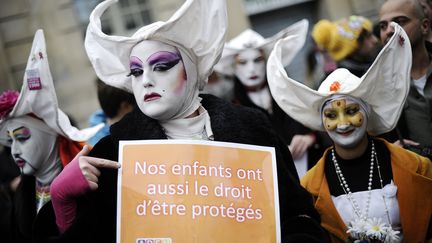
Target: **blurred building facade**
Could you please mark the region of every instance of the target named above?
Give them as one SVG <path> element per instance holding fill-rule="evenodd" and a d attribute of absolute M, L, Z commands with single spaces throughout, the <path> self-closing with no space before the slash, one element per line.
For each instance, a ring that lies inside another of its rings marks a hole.
<path fill-rule="evenodd" d="M 0 91 L 8 89 L 20 89 L 25 67 L 35 31 L 40 28 L 44 29 L 48 50 L 48 56 L 54 80 L 60 107 L 69 114 L 77 123 L 79 127 L 85 127 L 90 114 L 99 107 L 96 95 L 95 76 L 84 50 L 84 38 L 90 12 L 100 0 L 0 0 Z M 252 28 L 266 37 L 270 36 L 293 23 L 304 18 L 308 19 L 312 26 L 318 19 L 325 18 L 333 20 L 353 14 L 361 15 L 371 18 L 374 22 L 377 18 L 378 10 L 384 0 L 227 0 L 229 21 L 228 41 L 247 28 Z M 111 34 L 126 35 L 132 34 L 141 26 L 157 20 L 166 20 L 185 0 L 120 0 L 103 16 L 102 23 L 104 32 Z M 287 68 L 290 75 L 301 80 L 304 73 L 303 67 L 305 52 L 303 51 L 292 65 Z"/>

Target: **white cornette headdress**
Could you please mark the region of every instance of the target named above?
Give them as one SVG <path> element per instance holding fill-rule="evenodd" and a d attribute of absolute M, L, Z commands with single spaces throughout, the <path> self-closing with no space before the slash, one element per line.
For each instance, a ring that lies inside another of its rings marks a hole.
<path fill-rule="evenodd" d="M 205 85 L 214 65 L 220 57 L 225 39 L 227 24 L 226 4 L 224 0 L 187 0 L 175 14 L 166 22 L 160 21 L 143 27 L 130 37 L 118 36 L 111 36 L 104 34 L 101 30 L 101 25 L 100 18 L 106 9 L 118 0 L 108 0 L 99 4 L 91 13 L 85 41 L 85 45 L 87 53 L 97 75 L 101 80 L 110 85 L 116 87 L 132 92 L 131 77 L 126 77 L 130 71 L 129 62 L 130 54 L 133 47 L 138 43 L 144 40 L 151 40 L 160 41 L 178 48 L 183 53 L 189 56 L 189 57 L 197 68 L 197 77 L 191 77 L 191 73 L 187 73 L 189 79 L 199 82 L 198 86 L 201 90 Z"/>
<path fill-rule="evenodd" d="M 235 56 L 241 52 L 247 49 L 259 49 L 263 51 L 266 58 L 270 55 L 272 49 L 277 41 L 288 36 L 295 35 L 307 35 L 309 21 L 305 19 L 302 20 L 297 22 L 284 29 L 271 37 L 265 38 L 256 32 L 250 29 L 244 31 L 236 37 L 231 40 L 225 44 L 221 58 L 214 68 L 216 72 L 226 75 L 230 76 L 234 75 L 234 70 Z M 292 60 L 283 58 L 282 62 L 284 66 L 288 66 Z M 304 40 L 302 43 L 298 42 L 291 44 L 295 45 L 299 45 L 299 50 L 304 44 Z"/>
<path fill-rule="evenodd" d="M 78 130 L 76 127 L 72 126 L 68 117 L 65 113 L 58 108 L 58 103 L 49 66 L 44 35 L 43 30 L 37 30 L 35 34 L 30 54 L 28 59 L 21 90 L 18 98 L 11 112 L 0 120 L 0 143 L 9 146 L 10 144 L 7 140 L 7 134 L 4 130 L 5 126 L 9 119 L 21 117 L 26 115 L 33 114 L 44 121 L 46 124 L 58 134 L 75 141 L 86 141 L 103 127 L 103 123 L 94 127 L 82 130 Z"/>
<path fill-rule="evenodd" d="M 405 101 L 409 91 L 412 54 L 409 39 L 403 29 L 395 23 L 391 23 L 395 30 L 394 35 L 381 51 L 372 65 L 364 76 L 360 78 L 355 76 L 345 69 L 337 69 L 325 79 L 317 91 L 313 90 L 288 76 L 281 62 L 282 55 L 291 55 L 289 48 L 284 51 L 281 47 L 287 44 L 294 44 L 290 38 L 284 39 L 277 43 L 268 60 L 267 69 L 269 86 L 272 94 L 277 103 L 287 114 L 303 124 L 315 130 L 324 130 L 322 123 L 320 112 L 323 103 L 334 94 L 347 95 L 361 99 L 369 105 L 371 109 L 367 129 L 370 134 L 375 135 L 381 134 L 389 131 L 395 127 L 399 118 Z"/>

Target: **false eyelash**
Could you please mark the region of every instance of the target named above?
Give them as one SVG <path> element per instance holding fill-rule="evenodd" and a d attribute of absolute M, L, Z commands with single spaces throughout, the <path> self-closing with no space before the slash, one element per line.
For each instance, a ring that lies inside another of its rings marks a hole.
<path fill-rule="evenodd" d="M 139 75 L 138 76 L 143 74 L 143 70 L 139 69 L 138 70 L 136 69 L 132 69 L 128 75 L 126 76 L 129 77 L 132 75 L 135 76 Z"/>

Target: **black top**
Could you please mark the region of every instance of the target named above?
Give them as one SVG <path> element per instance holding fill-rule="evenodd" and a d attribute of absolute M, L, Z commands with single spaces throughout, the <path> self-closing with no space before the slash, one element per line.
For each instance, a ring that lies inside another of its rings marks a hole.
<path fill-rule="evenodd" d="M 370 170 L 371 148 L 371 144 L 370 140 L 368 146 L 364 154 L 357 158 L 349 160 L 343 160 L 335 151 L 336 158 L 343 175 L 352 193 L 368 190 L 368 186 Z M 383 180 L 383 185 L 389 184 L 392 179 L 392 173 L 390 152 L 382 141 L 374 139 L 375 150 L 378 157 L 381 175 Z M 332 154 L 330 151 L 326 157 L 325 166 L 325 174 L 331 195 L 336 197 L 345 193 L 338 179 L 333 161 L 332 160 Z M 372 185 L 372 189 L 381 189 L 381 186 L 377 169 L 376 161 L 375 160 Z"/>
<path fill-rule="evenodd" d="M 337 63 L 338 68 L 345 68 L 349 70 L 350 72 L 358 77 L 362 77 L 365 74 L 372 64 L 372 61 L 366 61 L 362 62 L 349 57 L 342 60 Z"/>
<path fill-rule="evenodd" d="M 271 103 L 272 107 L 272 113 L 270 113 L 264 109 L 258 106 L 250 99 L 244 86 L 238 78 L 234 76 L 234 98 L 233 103 L 238 104 L 260 110 L 264 112 L 269 117 L 270 121 L 274 128 L 277 132 L 282 138 L 286 144 L 290 144 L 291 141 L 294 135 L 299 134 L 307 134 L 312 131 L 286 114 L 278 105 L 273 98 Z"/>

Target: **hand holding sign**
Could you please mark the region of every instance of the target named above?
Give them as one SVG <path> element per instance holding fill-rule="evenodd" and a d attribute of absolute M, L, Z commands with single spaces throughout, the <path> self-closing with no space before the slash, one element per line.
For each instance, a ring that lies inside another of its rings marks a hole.
<path fill-rule="evenodd" d="M 116 169 L 120 168 L 120 164 L 117 162 L 109 160 L 98 158 L 86 156 L 89 152 L 88 146 L 84 146 L 84 147 L 77 155 L 74 159 L 75 161 L 78 158 L 79 167 L 81 171 L 88 183 L 91 190 L 96 190 L 98 187 L 98 177 L 100 176 L 100 172 L 98 168 L 109 168 Z"/>
<path fill-rule="evenodd" d="M 50 189 L 52 203 L 56 216 L 56 223 L 62 233 L 72 224 L 75 218 L 76 206 L 76 198 L 85 194 L 89 190 L 96 190 L 98 187 L 98 177 L 100 176 L 100 172 L 98 168 L 110 168 L 117 169 L 121 166 L 117 162 L 93 157 L 86 156 L 89 152 L 88 146 L 84 146 L 83 148 L 75 157 L 54 180 Z"/>

